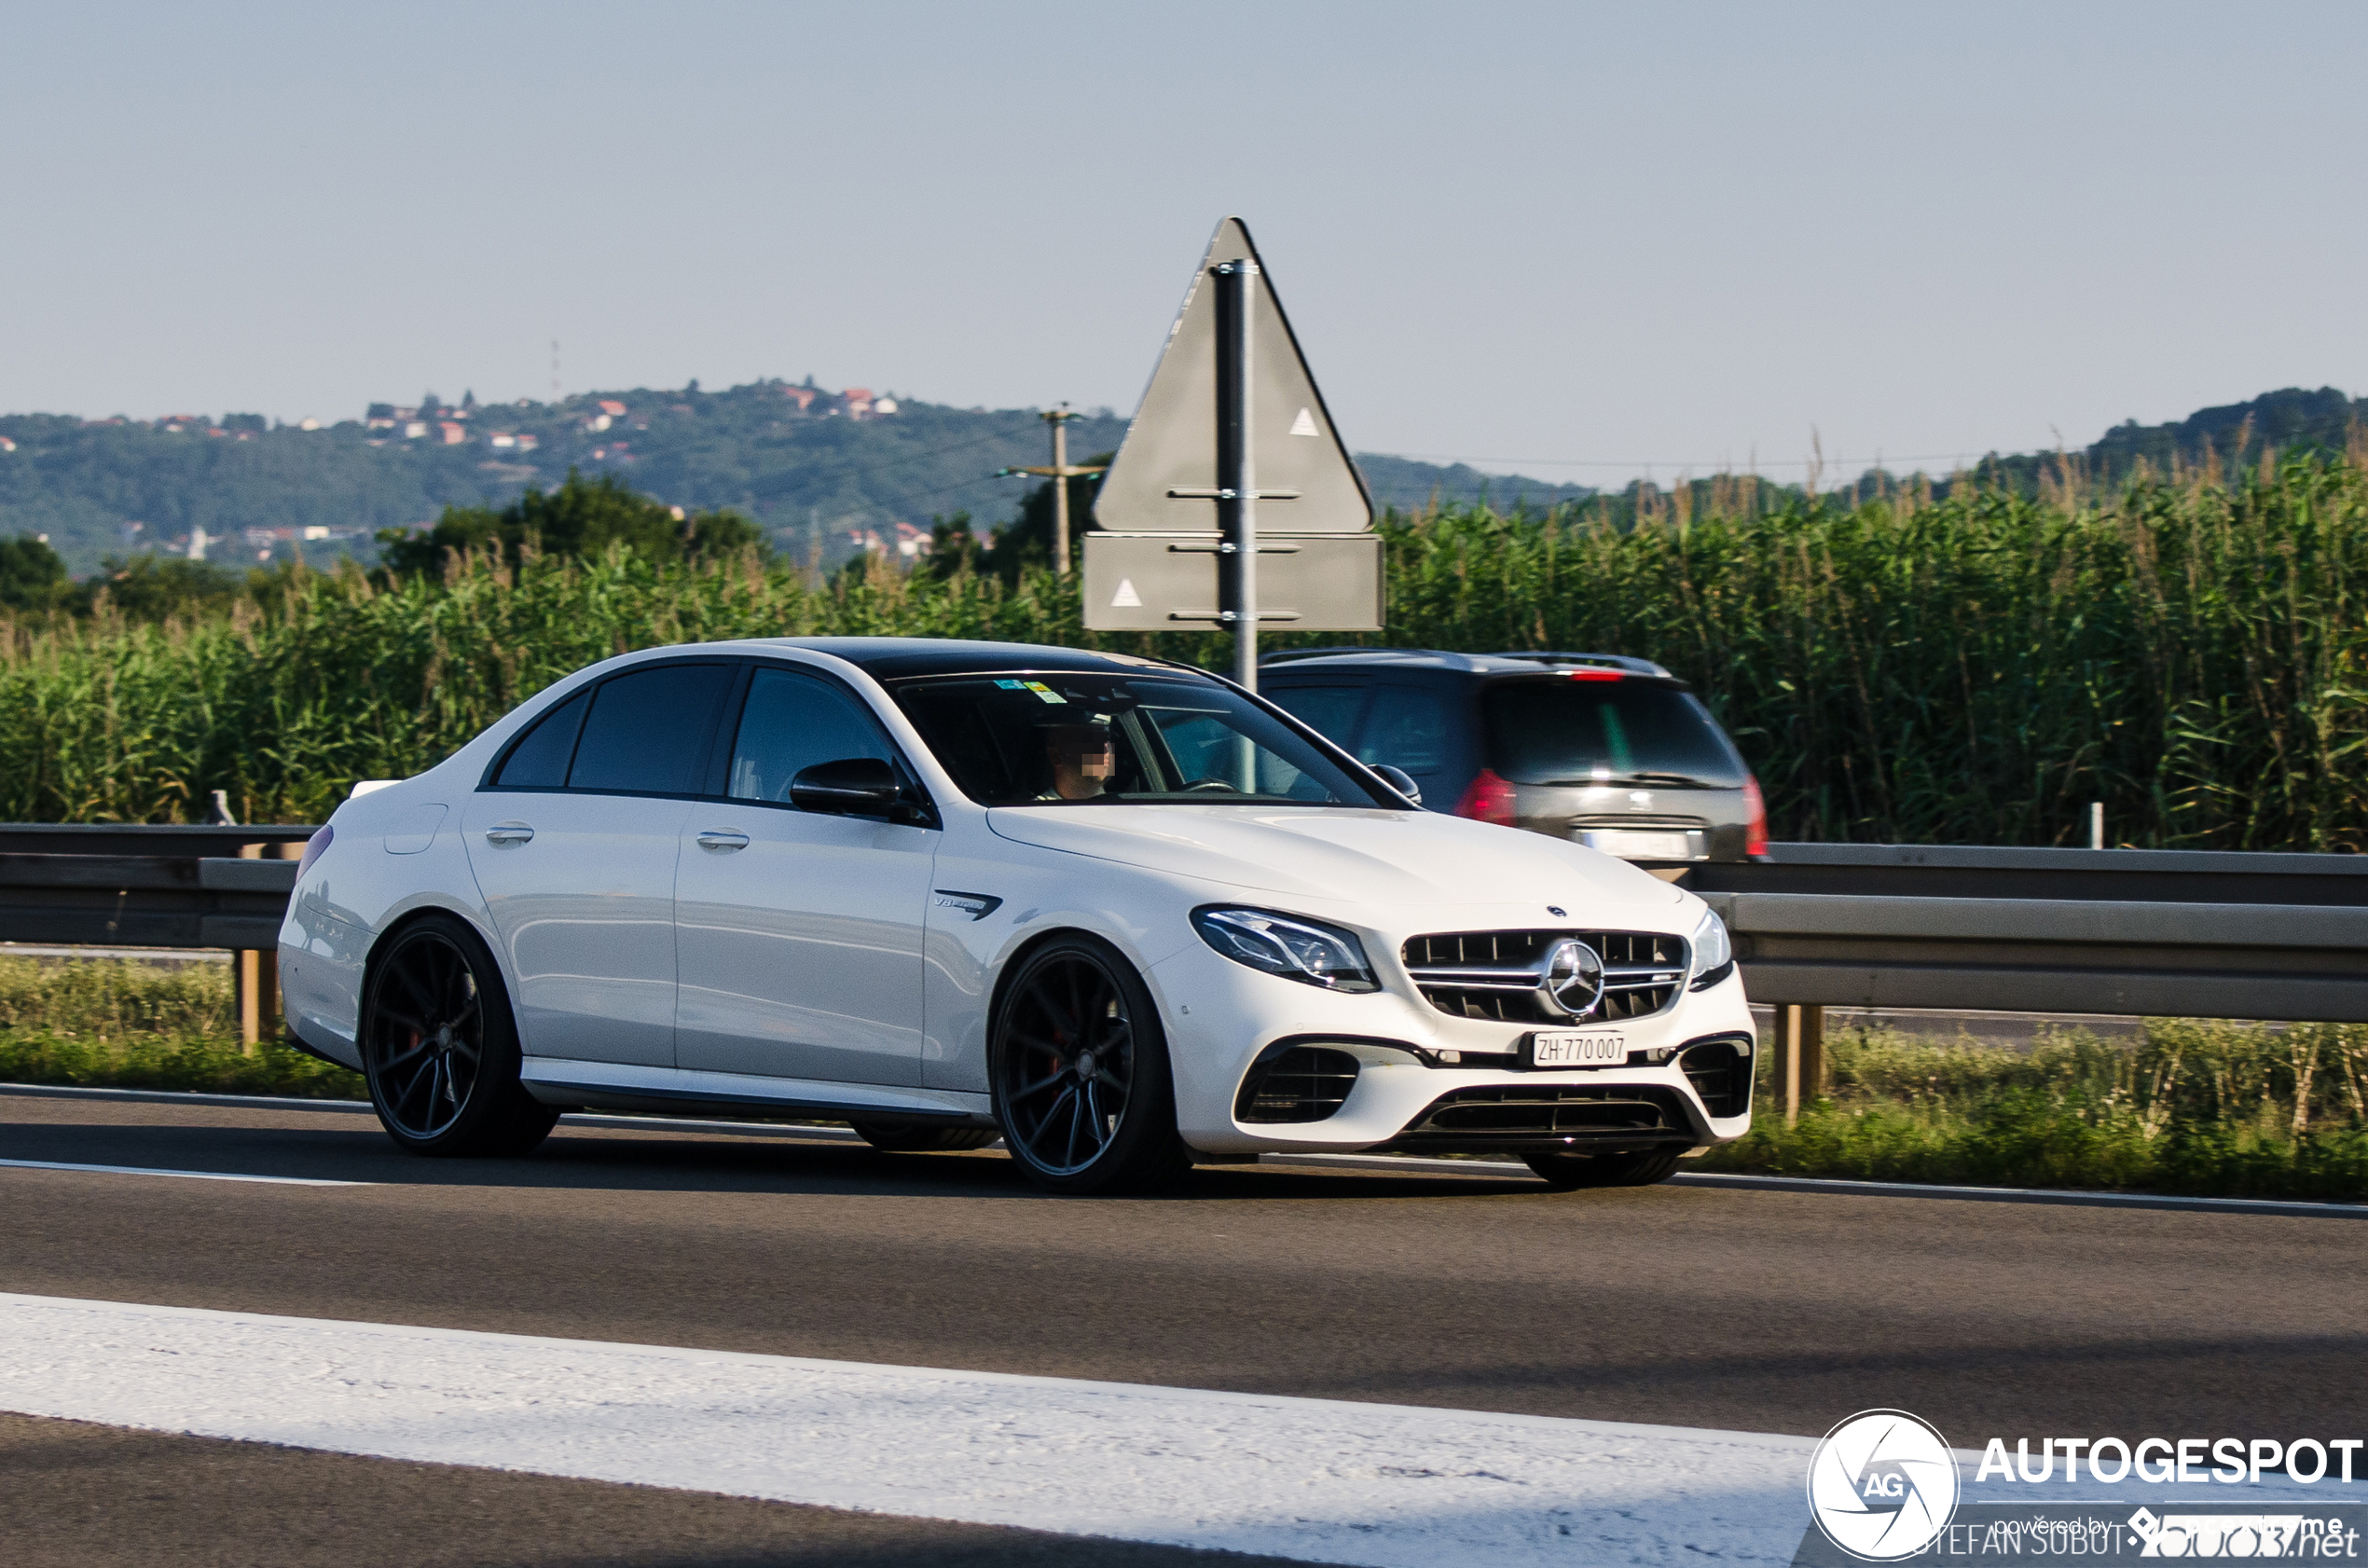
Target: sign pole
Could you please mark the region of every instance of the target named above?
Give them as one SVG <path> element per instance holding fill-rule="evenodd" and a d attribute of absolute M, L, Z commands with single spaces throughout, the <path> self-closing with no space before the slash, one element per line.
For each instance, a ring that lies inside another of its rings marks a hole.
<path fill-rule="evenodd" d="M 1252 422 L 1252 384 L 1257 264 L 1246 259 L 1218 265 L 1215 269 L 1218 282 L 1218 487 L 1225 541 L 1220 553 L 1230 589 L 1221 604 L 1235 634 L 1233 680 L 1254 693 L 1258 682 L 1258 543 Z"/>
<path fill-rule="evenodd" d="M 1059 410 L 1046 416 L 1052 426 L 1052 466 L 1056 476 L 1053 480 L 1053 559 L 1056 576 L 1067 578 L 1070 569 L 1070 539 L 1065 430 L 1067 421 L 1067 406 L 1065 403 Z"/>

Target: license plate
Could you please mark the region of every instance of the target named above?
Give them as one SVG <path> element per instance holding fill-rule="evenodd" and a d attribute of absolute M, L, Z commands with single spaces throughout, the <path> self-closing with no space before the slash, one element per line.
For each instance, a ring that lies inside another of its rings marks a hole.
<path fill-rule="evenodd" d="M 1691 835 L 1684 832 L 1654 832 L 1631 830 L 1582 830 L 1578 836 L 1585 846 L 1623 859 L 1656 860 L 1679 860 L 1694 859 L 1696 852 L 1689 840 Z"/>
<path fill-rule="evenodd" d="M 1624 1036 L 1617 1034 L 1562 1032 L 1540 1032 L 1531 1035 L 1526 1053 L 1528 1066 L 1538 1068 L 1565 1067 L 1590 1067 L 1625 1064 L 1628 1050 Z"/>

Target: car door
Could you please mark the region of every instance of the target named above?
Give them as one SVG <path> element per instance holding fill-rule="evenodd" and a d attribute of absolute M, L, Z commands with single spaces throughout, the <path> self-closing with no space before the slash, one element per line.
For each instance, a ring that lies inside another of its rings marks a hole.
<path fill-rule="evenodd" d="M 930 827 L 798 809 L 789 799 L 790 781 L 805 766 L 859 756 L 904 763 L 866 704 L 828 675 L 762 664 L 751 668 L 721 773 L 722 798 L 702 802 L 683 825 L 676 902 L 676 941 L 681 971 L 677 1023 L 678 1062 L 684 1068 L 899 1086 L 920 1084 L 924 922 L 939 832 Z"/>
<path fill-rule="evenodd" d="M 672 1067 L 675 1058 L 674 883 L 681 832 L 734 665 L 711 661 L 643 667 L 622 673 L 562 703 L 515 743 L 464 811 L 463 835 L 476 880 L 509 964 L 523 1049 L 530 1056 Z"/>

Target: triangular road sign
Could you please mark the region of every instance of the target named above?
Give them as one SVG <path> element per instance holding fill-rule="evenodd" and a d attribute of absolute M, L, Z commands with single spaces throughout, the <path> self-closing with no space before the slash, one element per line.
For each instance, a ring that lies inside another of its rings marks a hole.
<path fill-rule="evenodd" d="M 1142 608 L 1143 602 L 1131 579 L 1122 577 L 1110 600 L 1110 608 Z"/>
<path fill-rule="evenodd" d="M 1259 257 L 1242 221 L 1229 217 L 1218 226 L 1188 293 L 1121 449 L 1101 484 L 1095 509 L 1102 529 L 1133 531 L 1218 531 L 1218 477 L 1217 301 L 1209 268 L 1221 263 Z M 1339 435 L 1260 262 L 1253 344 L 1252 446 L 1262 530 L 1290 533 L 1366 531 L 1372 526 L 1372 505 L 1361 476 Z M 1297 491 L 1297 500 L 1270 499 L 1278 491 Z"/>

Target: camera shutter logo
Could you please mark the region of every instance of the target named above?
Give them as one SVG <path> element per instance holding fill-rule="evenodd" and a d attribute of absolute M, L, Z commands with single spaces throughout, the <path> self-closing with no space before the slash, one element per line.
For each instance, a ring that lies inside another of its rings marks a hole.
<path fill-rule="evenodd" d="M 1937 1430 L 1917 1417 L 1900 1410 L 1874 1410 L 1853 1415 L 1828 1432 L 1812 1455 L 1808 1479 L 1808 1498 L 1817 1527 L 1838 1548 L 1865 1561 L 1890 1561 L 1914 1555 L 1937 1537 L 1951 1519 L 1960 1498 L 1961 1483 L 1956 1462 Z"/>

